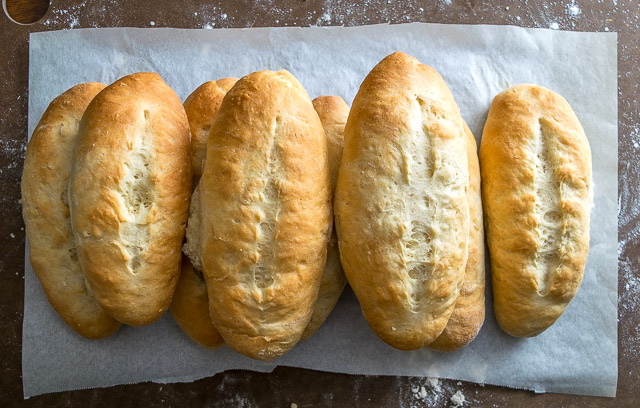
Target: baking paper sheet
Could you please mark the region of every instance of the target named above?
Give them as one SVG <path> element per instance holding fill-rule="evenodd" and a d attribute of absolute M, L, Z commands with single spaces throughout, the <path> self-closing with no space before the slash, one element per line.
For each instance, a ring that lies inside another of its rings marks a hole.
<path fill-rule="evenodd" d="M 298 344 L 290 353 L 270 364 L 250 360 L 225 347 L 210 352 L 198 346 L 182 333 L 169 313 L 155 323 L 143 328 L 124 327 L 112 337 L 98 341 L 84 340 L 67 327 L 49 305 L 28 262 L 25 273 L 25 302 L 23 336 L 23 384 L 25 397 L 51 392 L 151 380 L 161 382 L 191 381 L 229 369 L 272 370 L 277 364 L 345 373 L 443 377 L 543 391 L 606 396 L 615 396 L 617 377 L 617 61 L 615 33 L 580 33 L 498 26 L 416 24 L 384 25 L 345 28 L 272 28 L 200 30 L 159 29 L 89 29 L 30 34 L 29 99 L 29 135 L 52 98 L 79 82 L 92 81 L 110 83 L 124 75 L 140 71 L 157 71 L 183 100 L 202 82 L 228 76 L 240 77 L 261 69 L 288 69 L 303 83 L 312 98 L 322 94 L 340 95 L 350 104 L 363 78 L 378 61 L 395 50 L 405 51 L 441 72 L 478 141 L 492 98 L 507 87 L 524 82 L 538 83 L 567 97 L 585 128 L 593 153 L 595 200 L 591 229 L 591 247 L 582 288 L 555 325 L 536 338 L 516 339 L 501 332 L 495 321 L 488 292 L 486 323 L 473 343 L 461 351 L 446 354 L 425 350 L 406 352 L 395 350 L 378 339 L 366 324 L 353 293 L 348 289 L 325 324 L 310 340 Z"/>

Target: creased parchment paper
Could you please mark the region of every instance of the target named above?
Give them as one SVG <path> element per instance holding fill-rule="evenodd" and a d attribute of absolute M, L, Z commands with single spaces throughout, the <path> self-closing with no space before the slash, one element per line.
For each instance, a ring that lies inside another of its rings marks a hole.
<path fill-rule="evenodd" d="M 463 350 L 447 354 L 424 350 L 405 352 L 393 349 L 378 339 L 366 324 L 353 293 L 348 289 L 325 324 L 310 340 L 298 344 L 290 353 L 270 364 L 250 360 L 225 347 L 211 352 L 201 348 L 181 332 L 169 312 L 155 324 L 143 328 L 124 327 L 112 337 L 97 342 L 83 339 L 66 326 L 49 305 L 28 262 L 25 273 L 25 301 L 23 335 L 23 384 L 25 397 L 57 391 L 145 381 L 169 382 L 190 381 L 230 369 L 270 371 L 278 364 L 344 373 L 442 377 L 542 391 L 607 396 L 615 396 L 617 377 L 617 115 L 616 33 L 579 33 L 497 26 L 415 24 L 342 28 L 271 28 L 204 30 L 153 29 L 90 29 L 30 34 L 29 99 L 29 135 L 51 99 L 79 82 L 96 81 L 108 84 L 125 75 L 140 71 L 157 71 L 182 99 L 205 81 L 228 76 L 240 77 L 261 69 L 288 69 L 303 83 L 312 98 L 322 94 L 340 95 L 350 104 L 363 78 L 378 61 L 395 50 L 405 51 L 441 72 L 478 141 L 492 98 L 507 87 L 526 82 L 541 84 L 567 97 L 582 122 L 594 153 L 595 206 L 592 214 L 591 247 L 582 288 L 555 325 L 536 338 L 515 339 L 501 332 L 495 321 L 489 290 L 485 325 L 474 342 Z"/>

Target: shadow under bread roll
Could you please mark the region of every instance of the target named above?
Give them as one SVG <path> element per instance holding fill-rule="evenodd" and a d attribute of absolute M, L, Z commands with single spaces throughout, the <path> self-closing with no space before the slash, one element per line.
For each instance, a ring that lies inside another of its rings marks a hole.
<path fill-rule="evenodd" d="M 326 259 L 327 245 L 331 231 L 331 194 L 325 133 L 306 91 L 288 71 L 260 71 L 241 78 L 226 95 L 214 120 L 207 145 L 207 157 L 200 185 L 202 251 L 204 274 L 207 282 L 211 317 L 229 347 L 244 355 L 261 360 L 272 360 L 292 348 L 299 340 L 313 312 Z"/>
<path fill-rule="evenodd" d="M 354 100 L 345 129 L 345 143 L 335 196 L 336 226 L 343 268 L 369 325 L 382 340 L 399 349 L 410 350 L 421 348 L 431 343 L 442 333 L 455 307 L 465 272 L 469 234 L 468 169 L 464 123 L 453 97 L 442 77 L 432 68 L 405 54 L 397 52 L 383 59 L 365 78 Z"/>
<path fill-rule="evenodd" d="M 202 264 L 200 250 L 200 207 L 198 183 L 200 179 L 206 154 L 206 145 L 211 125 L 218 109 L 227 91 L 237 82 L 237 78 L 224 78 L 214 81 L 209 81 L 200 86 L 185 100 L 184 105 L 191 131 L 191 150 L 194 192 L 191 198 L 184 250 L 181 275 L 170 308 L 173 316 L 184 332 L 194 341 L 207 348 L 216 348 L 225 342 L 213 324 L 210 317 L 206 282 L 202 273 Z M 192 257 L 197 268 L 192 265 Z"/>
<path fill-rule="evenodd" d="M 119 321 L 136 326 L 148 324 L 158 319 L 168 307 L 180 274 L 181 247 L 187 218 L 191 185 L 190 140 L 188 124 L 184 109 L 177 95 L 156 73 L 137 73 L 122 78 L 106 88 L 89 104 L 81 122 L 75 159 L 70 181 L 70 211 L 78 258 L 91 289 L 102 308 Z"/>
<path fill-rule="evenodd" d="M 480 158 L 485 223 L 491 262 L 494 306 L 498 323 L 505 332 L 515 337 L 529 337 L 538 335 L 554 323 L 577 292 L 582 279 L 589 249 L 589 227 L 592 202 L 592 175 L 590 147 L 581 124 L 569 104 L 562 96 L 537 85 L 523 84 L 507 89 L 495 97 L 491 105 L 481 141 Z"/>
<path fill-rule="evenodd" d="M 308 325 L 302 335 L 301 340 L 309 338 L 324 322 L 335 306 L 346 284 L 346 278 L 342 269 L 335 230 L 333 231 L 327 247 L 327 258 L 314 311 Z M 319 96 L 312 101 L 314 108 L 318 114 L 326 135 L 329 167 L 331 178 L 332 197 L 334 192 L 341 160 L 344 142 L 344 129 L 349 113 L 349 108 L 342 98 L 335 96 Z"/>
<path fill-rule="evenodd" d="M 80 120 L 88 104 L 106 86 L 98 83 L 85 83 L 74 86 L 53 100 L 38 123 L 27 147 L 21 182 L 23 213 L 30 250 L 31 265 L 43 288 L 49 302 L 67 324 L 80 335 L 92 339 L 104 338 L 116 332 L 121 324 L 102 309 L 87 286 L 84 275 L 78 262 L 72 233 L 68 201 L 68 181 L 71 171 Z"/>
<path fill-rule="evenodd" d="M 459 349 L 469 344 L 477 335 L 483 324 L 485 316 L 485 259 L 484 232 L 481 193 L 481 183 L 476 141 L 471 131 L 466 124 L 464 124 L 467 143 L 467 154 L 469 170 L 469 188 L 468 192 L 470 223 L 467 264 L 466 264 L 462 287 L 453 312 L 444 330 L 436 340 L 426 347 L 439 351 L 447 352 Z"/>

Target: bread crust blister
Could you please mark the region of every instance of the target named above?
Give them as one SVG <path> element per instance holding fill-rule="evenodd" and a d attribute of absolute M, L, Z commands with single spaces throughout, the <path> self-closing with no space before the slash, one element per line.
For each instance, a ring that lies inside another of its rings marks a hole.
<path fill-rule="evenodd" d="M 486 122 L 481 143 L 480 156 L 485 223 L 491 261 L 494 307 L 498 323 L 505 332 L 518 337 L 536 336 L 553 324 L 576 293 L 582 280 L 589 247 L 589 227 L 592 195 L 591 154 L 589 144 L 578 119 L 567 101 L 558 94 L 537 85 L 523 84 L 507 89 L 494 98 Z"/>
<path fill-rule="evenodd" d="M 381 339 L 398 349 L 409 350 L 423 347 L 433 342 L 443 331 L 452 313 L 462 285 L 467 257 L 469 233 L 469 206 L 467 194 L 469 181 L 464 123 L 454 99 L 441 76 L 432 68 L 403 53 L 397 52 L 383 59 L 367 76 L 354 100 L 345 130 L 345 146 L 338 179 L 335 199 L 337 231 L 343 268 L 370 326 Z"/>
<path fill-rule="evenodd" d="M 207 147 L 207 157 L 201 181 L 202 240 L 203 267 L 208 289 L 211 318 L 227 344 L 239 353 L 262 360 L 271 360 L 283 354 L 296 344 L 310 319 L 317 297 L 331 231 L 331 195 L 325 134 L 319 119 L 305 90 L 288 71 L 260 71 L 242 78 L 226 95 L 212 125 Z"/>
<path fill-rule="evenodd" d="M 168 307 L 180 273 L 181 248 L 188 211 L 191 186 L 190 139 L 187 117 L 178 97 L 156 73 L 137 73 L 122 78 L 103 90 L 89 105 L 82 119 L 69 190 L 71 217 L 78 258 L 92 292 L 103 309 L 121 322 L 136 326 L 148 324 L 158 319 Z"/>
<path fill-rule="evenodd" d="M 66 323 L 80 335 L 92 339 L 107 337 L 117 331 L 121 324 L 101 308 L 86 284 L 84 274 L 78 262 L 72 233 L 68 200 L 68 180 L 70 176 L 80 120 L 89 102 L 106 86 L 99 83 L 83 83 L 73 87 L 53 100 L 38 123 L 27 147 L 21 185 L 23 213 L 30 250 L 30 262 L 50 303 Z"/>

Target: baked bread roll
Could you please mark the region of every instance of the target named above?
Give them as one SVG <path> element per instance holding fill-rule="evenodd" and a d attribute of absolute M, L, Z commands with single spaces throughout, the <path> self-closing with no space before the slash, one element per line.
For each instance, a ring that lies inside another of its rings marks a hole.
<path fill-rule="evenodd" d="M 188 257 L 184 256 L 182 260 L 182 267 L 180 279 L 171 303 L 171 312 L 177 322 L 183 331 L 194 341 L 204 347 L 212 349 L 222 345 L 224 341 L 212 322 L 209 313 L 207 287 L 202 272 L 195 269 L 190 262 Z"/>
<path fill-rule="evenodd" d="M 75 159 L 70 182 L 70 201 L 71 219 L 78 258 L 90 288 L 102 308 L 119 321 L 135 326 L 148 324 L 159 318 L 168 307 L 180 273 L 181 247 L 187 218 L 191 185 L 190 136 L 185 111 L 177 95 L 155 73 L 137 73 L 118 80 L 102 91 L 87 108 L 81 122 Z"/>
<path fill-rule="evenodd" d="M 176 321 L 186 334 L 194 341 L 207 348 L 215 348 L 223 343 L 223 339 L 211 321 L 209 311 L 209 304 L 206 283 L 202 274 L 202 264 L 200 250 L 200 214 L 199 187 L 192 195 L 186 234 L 187 242 L 184 247 L 186 256 L 183 257 L 181 275 L 171 305 L 171 311 Z M 199 182 L 206 153 L 206 144 L 211 125 L 219 107 L 227 91 L 237 82 L 237 78 L 224 78 L 216 81 L 209 81 L 199 87 L 185 100 L 184 105 L 192 135 L 191 140 L 191 152 L 194 189 Z M 197 267 L 195 269 L 189 257 L 193 257 Z"/>
<path fill-rule="evenodd" d="M 288 71 L 260 71 L 244 77 L 227 93 L 213 122 L 207 146 L 207 157 L 200 185 L 202 259 L 208 291 L 212 321 L 228 345 L 241 354 L 261 360 L 271 360 L 283 354 L 296 344 L 310 319 L 317 297 L 331 231 L 331 196 L 325 133 L 306 91 Z"/>
<path fill-rule="evenodd" d="M 324 270 L 317 299 L 312 316 L 302 335 L 301 340 L 309 338 L 324 322 L 335 306 L 346 285 L 346 278 L 342 269 L 336 234 L 334 230 L 328 244 L 326 264 Z M 326 135 L 327 141 L 328 159 L 331 182 L 332 196 L 334 192 L 341 160 L 344 142 L 344 129 L 349 113 L 349 108 L 342 98 L 335 96 L 319 96 L 312 101 L 314 108 L 318 114 Z"/>
<path fill-rule="evenodd" d="M 432 68 L 403 53 L 397 52 L 382 60 L 366 77 L 355 97 L 345 129 L 345 146 L 338 179 L 335 199 L 336 225 L 342 263 L 346 276 L 360 303 L 364 316 L 376 334 L 391 346 L 405 350 L 417 349 L 432 343 L 443 331 L 452 313 L 458 297 L 465 271 L 469 233 L 469 207 L 467 193 L 469 181 L 464 123 L 453 97 L 441 76 Z"/>
<path fill-rule="evenodd" d="M 470 224 L 468 248 L 468 255 L 462 287 L 453 312 L 444 330 L 434 342 L 428 345 L 428 348 L 444 352 L 457 350 L 467 345 L 475 338 L 483 324 L 485 316 L 485 260 L 484 233 L 481 194 L 481 183 L 476 141 L 471 131 L 465 123 L 465 128 L 469 177 L 469 187 L 468 194 L 469 204 Z"/>
<path fill-rule="evenodd" d="M 78 262 L 72 234 L 68 201 L 68 179 L 70 175 L 80 120 L 88 104 L 106 86 L 98 83 L 85 83 L 73 87 L 52 101 L 36 127 L 27 147 L 21 183 L 23 213 L 30 250 L 30 262 L 50 303 L 66 323 L 80 335 L 92 339 L 107 337 L 116 331 L 121 325 L 101 308 L 86 285 L 85 278 Z"/>
<path fill-rule="evenodd" d="M 494 305 L 497 320 L 502 329 L 509 334 L 518 337 L 536 336 L 553 324 L 576 293 L 581 282 L 589 248 L 589 228 L 591 204 L 591 153 L 587 138 L 574 112 L 566 100 L 556 93 L 536 85 L 524 84 L 510 88 L 496 96 L 491 105 L 481 141 L 480 157 L 485 222 L 491 261 Z"/>
<path fill-rule="evenodd" d="M 191 154 L 193 177 L 193 183 L 194 189 L 201 176 L 206 153 L 206 146 L 211 124 L 220 105 L 224 97 L 231 87 L 237 82 L 237 78 L 223 78 L 215 81 L 209 81 L 203 84 L 191 93 L 184 102 L 184 107 L 188 118 L 191 135 Z"/>

